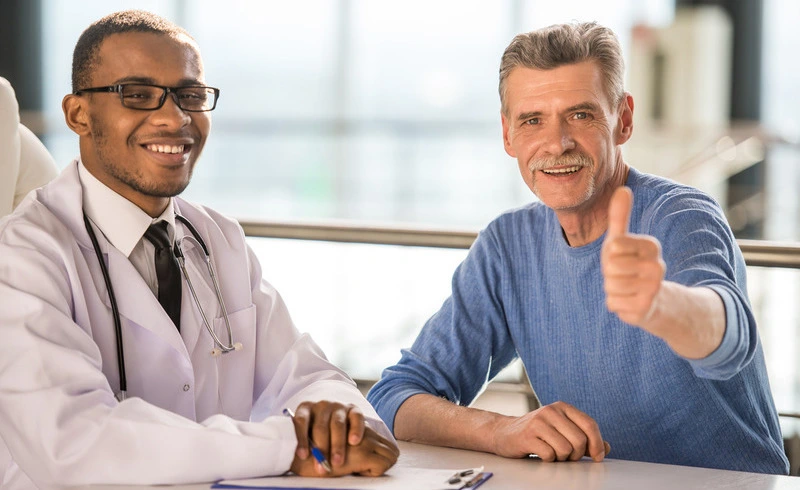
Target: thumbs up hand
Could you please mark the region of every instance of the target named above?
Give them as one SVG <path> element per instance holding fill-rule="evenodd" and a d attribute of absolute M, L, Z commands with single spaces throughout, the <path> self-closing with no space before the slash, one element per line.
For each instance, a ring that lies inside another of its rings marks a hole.
<path fill-rule="evenodd" d="M 602 247 L 601 256 L 601 263 L 607 307 L 624 322 L 647 329 L 647 323 L 657 308 L 657 298 L 662 285 L 666 268 L 661 255 L 661 246 L 657 239 L 651 236 L 630 234 L 628 228 L 633 202 L 633 194 L 629 188 L 623 186 L 615 190 L 609 204 L 607 234 Z"/>

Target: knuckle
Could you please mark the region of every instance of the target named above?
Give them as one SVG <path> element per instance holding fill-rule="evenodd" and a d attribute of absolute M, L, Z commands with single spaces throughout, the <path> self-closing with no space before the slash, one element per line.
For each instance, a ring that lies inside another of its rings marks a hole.
<path fill-rule="evenodd" d="M 556 454 L 553 449 L 548 447 L 548 448 L 538 452 L 537 454 L 540 458 L 540 459 L 544 461 L 549 462 L 555 461 L 556 457 Z"/>
<path fill-rule="evenodd" d="M 573 444 L 574 449 L 573 453 L 578 453 L 581 457 L 585 452 L 589 441 L 587 437 L 582 433 Z"/>
<path fill-rule="evenodd" d="M 561 402 L 555 402 L 555 403 L 548 405 L 546 405 L 540 408 L 539 413 L 542 417 L 548 418 L 554 415 L 557 411 L 555 407 L 556 403 L 557 404 Z"/>

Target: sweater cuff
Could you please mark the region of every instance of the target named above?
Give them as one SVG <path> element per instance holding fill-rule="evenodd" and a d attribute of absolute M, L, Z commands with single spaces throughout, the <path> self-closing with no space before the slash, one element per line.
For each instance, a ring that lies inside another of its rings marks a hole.
<path fill-rule="evenodd" d="M 723 302 L 725 313 L 725 331 L 720 345 L 710 354 L 703 359 L 688 359 L 696 375 L 703 378 L 724 379 L 729 377 L 727 367 L 735 357 L 740 348 L 742 332 L 739 326 L 738 303 L 730 292 L 720 286 L 706 286 L 717 294 Z"/>
<path fill-rule="evenodd" d="M 393 388 L 390 395 L 386 394 L 381 398 L 376 406 L 377 413 L 385 423 L 391 433 L 394 434 L 394 424 L 396 415 L 401 405 L 409 398 L 417 394 L 431 394 L 423 389 L 415 387 L 409 387 L 404 389 Z"/>

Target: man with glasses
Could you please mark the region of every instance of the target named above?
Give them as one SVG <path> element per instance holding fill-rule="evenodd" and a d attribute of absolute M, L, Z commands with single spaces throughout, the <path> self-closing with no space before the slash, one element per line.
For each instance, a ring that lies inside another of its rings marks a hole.
<path fill-rule="evenodd" d="M 66 123 L 79 137 L 80 157 L 0 223 L 0 413 L 0 433 L 14 460 L 5 477 L 7 489 L 95 484 L 173 484 L 281 474 L 289 470 L 305 476 L 380 475 L 395 463 L 399 452 L 390 433 L 346 374 L 329 363 L 311 339 L 296 330 L 278 293 L 262 279 L 260 267 L 237 222 L 177 197 L 187 186 L 210 129 L 210 113 L 216 106 L 220 91 L 206 85 L 201 57 L 195 41 L 182 29 L 147 12 L 129 11 L 109 15 L 90 26 L 79 38 L 73 57 L 73 93 L 63 98 Z M 327 459 L 326 466 L 310 455 L 314 443 Z M 175 264 L 175 252 L 186 262 L 180 273 Z"/>
<path fill-rule="evenodd" d="M 622 146 L 633 132 L 633 97 L 624 91 L 622 49 L 613 31 L 594 23 L 555 25 L 515 37 L 502 56 L 499 86 L 504 147 L 538 201 L 502 214 L 482 231 L 452 279 L 452 293 L 397 364 L 387 369 L 367 397 L 399 439 L 478 450 L 521 459 L 535 454 L 545 461 L 577 460 L 587 455 L 601 462 L 609 451 L 614 458 L 768 473 L 787 473 L 788 467 L 757 329 L 747 298 L 744 260 L 720 207 L 699 190 L 639 172 L 623 160 Z M 542 406 L 516 418 L 468 407 L 490 380 L 515 359 L 521 359 Z"/>

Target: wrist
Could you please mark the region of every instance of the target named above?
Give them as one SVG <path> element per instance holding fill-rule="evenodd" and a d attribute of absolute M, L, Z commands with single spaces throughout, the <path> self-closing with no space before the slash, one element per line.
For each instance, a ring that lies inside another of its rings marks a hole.
<path fill-rule="evenodd" d="M 514 418 L 509 416 L 491 413 L 493 417 L 492 423 L 484 429 L 479 429 L 478 432 L 482 431 L 489 435 L 488 447 L 485 449 L 493 454 L 502 455 L 505 451 L 509 442 L 509 433 L 508 428 L 511 424 Z"/>

